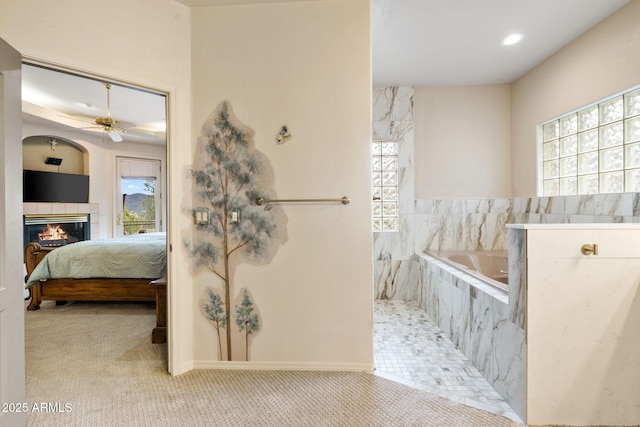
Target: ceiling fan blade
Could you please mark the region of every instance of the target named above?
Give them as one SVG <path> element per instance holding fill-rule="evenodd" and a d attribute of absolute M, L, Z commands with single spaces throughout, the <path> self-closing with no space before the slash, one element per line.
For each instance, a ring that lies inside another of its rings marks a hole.
<path fill-rule="evenodd" d="M 58 117 L 77 121 L 85 123 L 90 123 L 95 124 L 95 121 L 87 117 L 87 118 L 80 117 L 76 117 L 64 115 L 60 115 L 59 113 Z"/>
<path fill-rule="evenodd" d="M 109 130 L 111 131 L 106 131 L 106 132 L 109 136 L 113 142 L 122 142 L 123 140 L 121 136 L 118 132 L 114 130 Z"/>
<path fill-rule="evenodd" d="M 119 128 L 122 129 L 132 128 L 136 127 L 136 125 L 130 122 L 121 121 L 117 120 L 114 120 L 115 125 Z"/>
<path fill-rule="evenodd" d="M 150 132 L 146 132 L 137 130 L 124 129 L 123 128 L 122 133 L 126 138 L 127 135 L 144 139 L 151 141 L 158 141 L 160 138 L 155 134 Z"/>

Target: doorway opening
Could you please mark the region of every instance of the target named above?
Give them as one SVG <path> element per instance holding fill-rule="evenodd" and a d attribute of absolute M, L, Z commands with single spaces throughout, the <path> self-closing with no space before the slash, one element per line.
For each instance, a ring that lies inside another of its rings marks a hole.
<path fill-rule="evenodd" d="M 44 135 L 48 141 L 68 140 L 83 148 L 86 154 L 80 162 L 84 174 L 89 176 L 90 182 L 89 206 L 91 219 L 91 240 L 110 240 L 124 235 L 166 231 L 168 211 L 166 202 L 167 172 L 165 165 L 168 157 L 167 130 L 168 94 L 102 76 L 84 74 L 39 63 L 23 62 L 23 136 Z M 59 143 L 43 144 L 48 156 L 62 159 L 63 165 L 69 163 Z M 146 306 L 155 325 L 156 315 L 153 302 L 129 302 L 115 304 Z M 141 192 L 131 192 L 124 187 L 128 184 L 141 186 Z M 123 223 L 125 208 L 130 212 L 126 231 Z M 145 327 L 151 344 L 153 326 Z M 171 349 L 165 348 L 162 352 L 168 369 L 167 355 Z M 38 161 L 36 167 L 51 167 L 42 161 Z M 135 203 L 136 193 L 141 194 L 140 206 Z M 106 298 L 97 300 L 106 305 L 111 304 Z M 51 312 L 65 307 L 54 307 L 50 300 Z M 166 249 L 168 245 L 165 236 L 163 241 Z M 51 204 L 54 210 L 61 207 Z M 56 174 L 60 170 L 47 171 Z M 139 301 L 147 301 L 147 295 Z"/>

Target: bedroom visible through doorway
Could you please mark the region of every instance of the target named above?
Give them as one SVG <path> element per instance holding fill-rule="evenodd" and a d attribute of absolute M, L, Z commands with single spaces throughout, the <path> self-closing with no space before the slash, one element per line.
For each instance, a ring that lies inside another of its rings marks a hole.
<path fill-rule="evenodd" d="M 31 64 L 24 62 L 23 67 L 23 98 L 22 134 L 26 137 L 35 135 L 44 136 L 43 155 L 63 159 L 63 168 L 70 162 L 60 144 L 60 140 L 70 141 L 83 149 L 82 171 L 76 172 L 90 177 L 91 240 L 111 241 L 124 234 L 124 226 L 120 232 L 116 229 L 118 213 L 124 211 L 124 193 L 132 203 L 131 194 L 143 194 L 145 212 L 140 212 L 143 221 L 133 233 L 167 231 L 168 217 L 166 202 L 167 187 L 168 127 L 169 93 L 143 86 L 137 86 L 105 76 L 78 74 L 69 69 L 59 70 L 41 63 Z M 147 276 L 143 276 L 146 282 L 142 288 L 126 286 L 109 294 L 111 289 L 108 285 L 105 291 L 89 302 L 80 301 L 73 295 L 46 300 L 46 306 L 37 311 L 29 312 L 26 321 L 47 310 L 64 317 L 64 311 L 72 307 L 88 308 L 108 312 L 115 307 L 122 307 L 126 314 L 128 307 L 136 319 L 141 315 L 135 312 L 137 306 L 146 313 L 145 322 L 141 322 L 141 341 L 151 346 L 153 330 L 158 326 L 158 315 L 154 306 L 156 298 Z M 164 357 L 166 371 L 172 346 L 168 342 L 162 346 L 154 346 Z M 141 191 L 122 191 L 122 179 L 132 179 L 129 185 L 141 184 Z M 95 326 L 93 316 L 85 315 L 82 320 L 88 327 Z M 139 290 L 145 292 L 143 299 L 126 300 Z M 152 235 L 140 239 L 162 238 L 164 248 L 168 247 L 165 237 Z M 37 167 L 53 168 L 41 160 Z M 76 301 L 59 306 L 53 301 Z M 35 371 L 27 369 L 27 377 L 39 374 Z M 134 204 L 128 208 L 137 213 L 140 209 Z M 47 335 L 53 337 L 58 333 L 52 328 Z M 146 289 L 151 289 L 151 299 L 147 300 Z M 101 350 L 108 352 L 109 343 L 105 343 Z M 127 277 L 122 279 L 133 280 L 137 277 Z M 51 173 L 64 172 L 56 169 Z M 27 353 L 34 350 L 27 348 Z"/>

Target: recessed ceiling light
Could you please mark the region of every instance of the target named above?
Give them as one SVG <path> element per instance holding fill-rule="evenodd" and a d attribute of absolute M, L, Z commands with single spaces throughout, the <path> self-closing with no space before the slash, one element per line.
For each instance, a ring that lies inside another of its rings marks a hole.
<path fill-rule="evenodd" d="M 508 46 L 516 44 L 522 41 L 524 37 L 524 35 L 520 33 L 515 33 L 509 35 L 503 39 L 502 40 L 501 44 L 505 46 Z"/>

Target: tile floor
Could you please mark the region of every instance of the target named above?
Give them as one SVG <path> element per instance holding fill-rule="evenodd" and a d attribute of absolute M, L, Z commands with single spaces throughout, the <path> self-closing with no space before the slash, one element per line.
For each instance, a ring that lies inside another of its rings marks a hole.
<path fill-rule="evenodd" d="M 416 303 L 409 301 L 393 301 L 381 300 L 375 302 L 374 327 L 374 355 L 375 373 L 380 376 L 422 389 L 451 400 L 511 418 L 521 423 L 520 419 L 477 370 L 453 344 L 450 340 Z"/>

